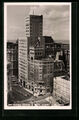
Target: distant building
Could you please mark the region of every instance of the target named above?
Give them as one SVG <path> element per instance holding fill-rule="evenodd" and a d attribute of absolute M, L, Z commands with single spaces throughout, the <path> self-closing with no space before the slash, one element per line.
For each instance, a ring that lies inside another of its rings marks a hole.
<path fill-rule="evenodd" d="M 57 43 L 54 44 L 55 48 L 55 60 L 62 60 L 64 64 L 66 72 L 67 71 L 69 71 L 70 57 L 70 55 L 69 44 L 67 44 L 59 43 L 60 44 Z"/>
<path fill-rule="evenodd" d="M 63 44 L 62 42 L 61 47 L 63 50 L 69 50 L 69 46 L 70 48 L 69 44 Z"/>
<path fill-rule="evenodd" d="M 54 47 L 54 41 L 52 37 L 50 36 L 44 36 L 45 46 L 45 57 L 50 57 L 54 58 L 55 57 L 55 53 L 54 50 L 55 52 Z"/>
<path fill-rule="evenodd" d="M 66 74 L 65 69 L 64 62 L 61 60 L 54 60 L 54 77 L 56 77 L 61 76 Z"/>
<path fill-rule="evenodd" d="M 54 45 L 54 47 L 55 53 L 60 51 L 61 49 L 61 43 L 59 43 L 55 42 Z"/>
<path fill-rule="evenodd" d="M 7 42 L 7 64 L 10 64 L 10 67 L 8 69 L 10 68 L 10 71 L 11 75 L 15 75 L 18 79 L 18 42 Z"/>
<path fill-rule="evenodd" d="M 12 83 L 14 79 L 17 84 L 18 80 L 17 82 L 18 76 L 18 42 L 17 41 L 15 42 L 11 41 L 13 42 L 9 42 L 8 40 L 7 45 L 7 81 L 8 85 L 7 83 L 8 90 L 7 88 L 8 92 L 8 96 L 9 94 L 12 90 Z M 8 100 L 9 102 L 9 97 Z"/>
<path fill-rule="evenodd" d="M 61 50 L 62 54 L 59 55 L 59 60 L 62 60 L 64 64 L 66 72 L 67 71 L 69 71 L 70 59 L 70 51 L 66 49 L 65 50 Z"/>

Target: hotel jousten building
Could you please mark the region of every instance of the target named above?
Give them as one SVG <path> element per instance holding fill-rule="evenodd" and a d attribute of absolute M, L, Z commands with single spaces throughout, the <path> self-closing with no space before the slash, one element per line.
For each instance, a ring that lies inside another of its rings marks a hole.
<path fill-rule="evenodd" d="M 19 83 L 24 87 L 29 90 L 35 95 L 44 94 L 48 92 L 48 93 L 52 93 L 53 91 L 53 76 L 54 60 L 53 58 L 54 54 L 53 49 L 54 51 L 54 42 L 52 38 L 50 37 L 43 36 L 43 16 L 41 15 L 28 15 L 30 16 L 26 17 L 26 39 L 24 40 L 22 39 L 18 40 L 18 49 L 19 57 L 18 59 L 19 63 L 18 67 L 19 71 Z M 47 38 L 49 42 L 46 41 Z"/>

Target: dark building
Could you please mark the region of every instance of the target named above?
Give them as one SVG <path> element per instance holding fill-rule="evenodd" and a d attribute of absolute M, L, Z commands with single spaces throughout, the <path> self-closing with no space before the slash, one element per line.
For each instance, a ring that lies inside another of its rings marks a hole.
<path fill-rule="evenodd" d="M 61 43 L 59 43 L 55 42 L 54 45 L 55 51 L 57 52 L 61 50 Z"/>
<path fill-rule="evenodd" d="M 38 43 L 38 39 L 39 41 L 41 46 L 42 42 L 43 28 L 43 16 L 41 15 L 42 16 L 34 15 L 29 15 L 26 19 L 26 36 L 30 38 L 28 38 L 29 40 L 29 44 L 28 42 L 29 46 L 33 46 L 34 48 Z"/>
<path fill-rule="evenodd" d="M 54 63 L 54 77 L 56 77 L 61 76 L 66 74 L 65 71 L 65 66 L 63 61 L 61 60 L 55 60 Z"/>
<path fill-rule="evenodd" d="M 54 45 L 55 59 L 58 60 L 62 60 L 64 64 L 65 70 L 68 71 L 69 71 L 69 69 L 70 57 L 69 44 L 57 43 L 55 41 Z"/>
<path fill-rule="evenodd" d="M 11 69 L 10 70 L 11 75 L 13 75 L 17 77 L 18 79 L 18 42 L 7 42 L 7 64 L 9 64 L 11 66 L 7 69 Z"/>
<path fill-rule="evenodd" d="M 52 37 L 50 36 L 44 36 L 45 46 L 45 57 L 50 57 L 54 58 L 55 57 L 55 53 L 54 50 L 55 52 L 54 47 L 54 41 Z"/>
<path fill-rule="evenodd" d="M 7 80 L 8 86 L 6 87 L 8 87 L 7 91 L 8 89 L 7 96 L 8 94 L 7 100 L 8 104 L 12 104 L 13 103 L 12 96 L 12 89 L 13 83 L 16 84 L 18 83 L 17 79 L 18 81 L 18 42 L 11 41 L 13 42 L 7 42 Z"/>
<path fill-rule="evenodd" d="M 42 36 L 43 32 L 43 16 L 41 15 L 42 16 L 34 15 L 28 15 L 30 16 L 26 17 L 26 36 L 29 37 L 35 37 L 33 38 L 40 36 L 38 37 Z M 31 42 L 32 42 L 32 41 L 31 40 Z"/>
<path fill-rule="evenodd" d="M 64 64 L 66 72 L 67 71 L 69 71 L 70 58 L 70 51 L 67 49 L 61 49 L 59 56 L 59 60 L 62 60 Z"/>
<path fill-rule="evenodd" d="M 63 50 L 69 50 L 69 46 L 70 48 L 69 44 L 63 44 L 62 42 L 61 47 Z"/>

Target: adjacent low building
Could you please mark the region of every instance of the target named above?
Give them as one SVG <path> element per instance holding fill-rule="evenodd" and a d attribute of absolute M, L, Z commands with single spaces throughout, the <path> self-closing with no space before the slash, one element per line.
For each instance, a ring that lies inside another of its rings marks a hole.
<path fill-rule="evenodd" d="M 61 76 L 66 74 L 65 69 L 65 68 L 64 64 L 62 60 L 54 60 L 54 77 L 56 77 Z"/>
<path fill-rule="evenodd" d="M 63 105 L 70 104 L 70 81 L 68 76 L 61 76 L 59 77 L 55 77 L 53 83 L 53 97 L 55 97 L 56 101 L 60 103 L 61 104 L 65 104 Z"/>

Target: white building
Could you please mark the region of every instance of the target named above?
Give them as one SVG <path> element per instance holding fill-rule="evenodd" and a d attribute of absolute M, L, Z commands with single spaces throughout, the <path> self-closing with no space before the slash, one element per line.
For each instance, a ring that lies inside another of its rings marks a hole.
<path fill-rule="evenodd" d="M 62 77 L 58 77 L 54 78 L 53 85 L 53 96 L 55 97 L 57 101 L 61 101 L 60 102 L 65 104 L 66 103 L 70 103 L 70 82 L 69 78 L 66 77 L 68 76 L 60 76 Z"/>
<path fill-rule="evenodd" d="M 28 56 L 27 58 L 28 54 L 28 45 L 27 47 L 28 43 L 27 45 L 28 41 L 27 39 L 19 39 L 18 42 L 18 72 L 19 76 L 18 74 L 19 78 L 19 82 L 24 88 L 26 85 L 27 80 L 28 82 L 28 64 L 27 60 Z"/>

